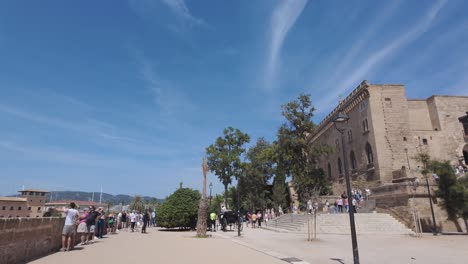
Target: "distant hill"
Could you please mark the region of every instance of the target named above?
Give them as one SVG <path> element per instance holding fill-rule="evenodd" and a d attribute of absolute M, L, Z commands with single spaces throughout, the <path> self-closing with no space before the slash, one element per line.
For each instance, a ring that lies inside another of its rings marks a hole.
<path fill-rule="evenodd" d="M 67 191 L 54 191 L 49 194 L 47 201 L 68 200 L 72 200 L 91 201 L 93 197 L 93 192 Z M 102 203 L 109 203 L 113 205 L 118 205 L 121 203 L 125 205 L 129 204 L 134 198 L 134 196 L 127 195 L 123 194 L 114 195 L 106 193 L 102 193 Z M 159 199 L 154 197 L 142 196 L 144 201 L 150 201 L 155 198 L 159 203 L 162 203 L 163 199 Z M 99 202 L 100 196 L 100 192 L 94 192 L 94 201 Z"/>

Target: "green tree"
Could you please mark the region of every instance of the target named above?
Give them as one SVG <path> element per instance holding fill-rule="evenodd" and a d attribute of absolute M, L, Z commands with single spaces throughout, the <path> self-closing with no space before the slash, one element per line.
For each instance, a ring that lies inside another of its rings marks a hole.
<path fill-rule="evenodd" d="M 179 188 L 164 201 L 158 208 L 158 226 L 166 228 L 195 228 L 196 223 L 197 219 L 197 214 L 200 198 L 200 194 L 197 190 L 193 190 L 189 188 Z"/>
<path fill-rule="evenodd" d="M 467 184 L 466 180 L 458 180 L 452 167 L 448 161 L 435 161 L 433 160 L 427 163 L 429 164 L 428 169 L 429 169 L 437 174 L 439 178 L 438 183 L 438 189 L 436 192 L 437 196 L 443 199 L 443 204 L 448 213 L 449 219 L 456 221 L 457 218 L 459 217 L 463 218 L 468 231 L 468 225 L 467 221 L 468 217 L 468 193 Z"/>
<path fill-rule="evenodd" d="M 259 138 L 254 146 L 250 148 L 246 155 L 249 162 L 244 164 L 243 176 L 239 182 L 242 207 L 253 210 L 257 209 L 264 208 L 271 204 L 271 190 L 269 183 L 274 176 L 276 167 L 274 148 L 271 143 L 267 142 L 264 138 Z"/>
<path fill-rule="evenodd" d="M 233 176 L 237 179 L 241 173 L 242 167 L 241 155 L 245 152 L 244 144 L 249 143 L 250 139 L 249 135 L 244 133 L 238 129 L 229 127 L 223 130 L 223 137 L 218 137 L 215 143 L 209 146 L 206 150 L 209 170 L 215 174 L 224 185 L 226 203 L 227 201 L 228 185 L 232 183 Z"/>
<path fill-rule="evenodd" d="M 280 206 L 285 209 L 289 203 L 288 204 L 287 186 L 285 182 L 285 176 L 278 173 L 275 177 L 273 185 L 271 199 L 272 199 L 272 203 L 276 211 L 279 205 Z"/>
<path fill-rule="evenodd" d="M 145 208 L 145 204 L 141 196 L 140 195 L 136 195 L 132 201 L 129 206 L 130 210 L 134 210 L 142 212 Z"/>
<path fill-rule="evenodd" d="M 298 98 L 282 106 L 282 114 L 287 121 L 278 129 L 277 140 L 278 144 L 281 149 L 280 155 L 281 155 L 283 169 L 288 174 L 292 176 L 295 189 L 300 198 L 303 202 L 312 195 L 323 195 L 327 194 L 331 191 L 330 184 L 326 177 L 323 177 L 323 171 L 317 168 L 316 163 L 317 157 L 323 154 L 332 152 L 332 148 L 327 145 L 311 145 L 308 140 L 309 136 L 315 132 L 316 127 L 312 120 L 313 114 L 315 110 L 310 99 L 310 95 L 301 94 Z"/>

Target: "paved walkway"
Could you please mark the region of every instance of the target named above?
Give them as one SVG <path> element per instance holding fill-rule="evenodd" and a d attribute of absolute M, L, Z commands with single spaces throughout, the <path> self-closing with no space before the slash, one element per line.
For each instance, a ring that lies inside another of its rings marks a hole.
<path fill-rule="evenodd" d="M 468 255 L 466 248 L 468 244 L 468 236 L 464 235 L 442 236 L 435 236 L 426 233 L 421 239 L 407 235 L 384 235 L 370 234 L 368 235 L 358 235 L 358 245 L 361 263 L 397 264 L 415 263 L 436 264 L 467 263 Z M 244 228 L 243 235 L 239 238 L 236 232 L 216 232 L 214 236 L 221 237 L 273 256 L 286 257 L 293 257 L 309 263 L 326 263 L 335 264 L 344 263 L 348 264 L 353 263 L 351 241 L 350 235 L 319 235 L 315 241 L 307 242 L 307 234 L 280 233 L 263 229 Z"/>
<path fill-rule="evenodd" d="M 36 264 L 75 264 L 92 263 L 105 264 L 110 263 L 114 264 L 125 263 L 181 263 L 222 264 L 257 263 L 285 264 L 286 263 L 265 254 L 238 244 L 226 239 L 219 237 L 214 237 L 202 239 L 195 238 L 195 232 L 175 232 L 159 231 L 155 228 L 148 228 L 148 234 L 125 232 L 113 235 L 109 235 L 105 238 L 99 240 L 93 244 L 82 246 L 77 246 L 75 250 L 68 252 L 58 252 L 32 262 Z"/>
<path fill-rule="evenodd" d="M 335 264 L 344 263 L 348 264 L 352 263 L 351 241 L 349 235 L 320 235 L 316 241 L 306 242 L 306 235 L 279 233 L 267 230 L 244 228 L 243 235 L 239 238 L 236 231 L 210 233 L 213 237 L 205 239 L 194 238 L 196 232 L 175 232 L 159 231 L 155 228 L 151 228 L 148 234 L 125 232 L 109 236 L 91 245 L 80 247 L 70 252 L 59 252 L 37 260 L 31 263 L 42 264 L 65 264 L 100 263 L 196 263 L 210 264 L 251 263 L 261 264 L 290 263 L 326 263 Z M 361 263 L 397 264 L 404 263 L 446 264 L 457 263 L 465 263 L 468 258 L 468 252 L 465 247 L 468 243 L 468 236 L 438 236 L 426 235 L 420 238 L 398 235 L 359 235 L 358 240 Z"/>

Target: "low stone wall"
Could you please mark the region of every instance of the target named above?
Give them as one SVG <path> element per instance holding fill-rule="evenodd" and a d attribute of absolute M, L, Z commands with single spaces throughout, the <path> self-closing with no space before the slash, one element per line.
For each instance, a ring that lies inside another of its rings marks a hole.
<path fill-rule="evenodd" d="M 412 210 L 417 210 L 420 216 L 423 232 L 432 232 L 432 217 L 426 185 L 420 185 L 415 188 L 407 183 L 396 183 L 372 189 L 373 195 L 370 197 L 376 201 L 377 211 L 391 214 L 413 230 L 415 227 Z M 455 232 L 466 233 L 467 231 L 462 219 L 453 220 L 449 219 L 446 211 L 443 206 L 443 201 L 434 197 L 435 189 L 438 187 L 434 184 L 430 184 L 434 213 L 436 220 L 438 230 L 442 232 Z"/>
<path fill-rule="evenodd" d="M 63 218 L 10 218 L 8 219 L 0 219 L 0 263 L 24 263 L 33 259 L 41 257 L 58 250 L 61 246 L 61 234 L 65 219 Z"/>

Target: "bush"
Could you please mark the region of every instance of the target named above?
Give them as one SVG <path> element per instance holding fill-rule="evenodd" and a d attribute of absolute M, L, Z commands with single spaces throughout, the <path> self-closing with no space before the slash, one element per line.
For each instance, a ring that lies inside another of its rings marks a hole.
<path fill-rule="evenodd" d="M 198 191 L 187 188 L 180 188 L 168 197 L 158 208 L 158 218 L 157 220 L 158 226 L 166 228 L 195 228 L 197 219 L 198 209 L 200 199 L 201 195 Z"/>

